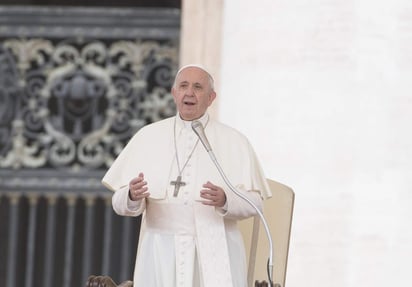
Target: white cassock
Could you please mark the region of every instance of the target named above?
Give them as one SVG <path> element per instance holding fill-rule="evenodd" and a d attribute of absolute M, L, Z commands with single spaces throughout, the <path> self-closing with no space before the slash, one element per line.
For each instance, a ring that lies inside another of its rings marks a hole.
<path fill-rule="evenodd" d="M 143 127 L 129 142 L 107 172 L 102 181 L 104 185 L 115 192 L 112 201 L 114 210 L 120 215 L 137 216 L 144 212 L 133 281 L 135 287 L 247 287 L 246 278 L 247 270 L 243 240 L 236 224 L 237 220 L 256 215 L 256 211 L 245 201 L 233 193 L 225 183 L 208 154 L 191 127 L 191 123 L 182 120 L 177 116 Z M 271 196 L 265 177 L 253 150 L 247 139 L 237 131 L 210 118 L 206 113 L 200 120 L 205 128 L 205 133 L 218 161 L 231 183 L 261 209 L 263 199 Z M 202 185 L 209 181 L 224 189 L 227 197 L 225 209 L 208 206 L 199 202 Z M 128 195 L 128 186 L 131 179 L 137 177 L 139 172 L 143 172 L 151 196 L 139 203 L 130 201 Z M 180 175 L 176 159 L 176 149 L 184 184 L 181 188 L 177 196 L 172 196 L 176 186 L 170 184 Z"/>

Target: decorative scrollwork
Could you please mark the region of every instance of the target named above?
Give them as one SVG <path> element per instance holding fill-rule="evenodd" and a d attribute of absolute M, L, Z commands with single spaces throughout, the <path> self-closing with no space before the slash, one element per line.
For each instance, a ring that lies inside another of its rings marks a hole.
<path fill-rule="evenodd" d="M 19 100 L 20 92 L 20 88 L 18 84 L 19 80 L 18 72 L 13 57 L 9 51 L 0 46 L 0 156 L 5 155 L 7 151 L 11 149 L 12 142 L 10 141 L 12 130 L 12 122 L 17 116 L 18 109 L 17 108 L 17 104 Z"/>
<path fill-rule="evenodd" d="M 17 67 L 21 75 L 20 79 L 21 79 L 23 86 L 24 84 L 25 76 L 26 72 L 34 66 L 37 67 L 41 67 L 48 62 L 47 56 L 50 55 L 53 49 L 52 43 L 48 40 L 44 39 L 12 39 L 4 41 L 4 47 L 9 50 L 17 59 Z"/>
<path fill-rule="evenodd" d="M 108 167 L 131 136 L 143 126 L 174 114 L 175 108 L 169 91 L 172 84 L 172 74 L 177 62 L 177 48 L 169 43 L 162 43 L 154 41 L 115 41 L 111 43 L 95 40 L 86 41 L 82 40 L 54 42 L 43 39 L 13 39 L 4 41 L 0 56 L 0 62 L 7 62 L 9 68 L 0 68 L 0 132 L 1 136 L 0 149 L 1 167 L 15 168 L 42 167 L 57 167 L 98 169 Z M 9 82 L 15 82 L 20 78 L 17 85 L 11 87 Z M 10 136 L 10 141 L 5 141 L 6 136 Z M 15 109 L 9 110 L 14 105 Z"/>

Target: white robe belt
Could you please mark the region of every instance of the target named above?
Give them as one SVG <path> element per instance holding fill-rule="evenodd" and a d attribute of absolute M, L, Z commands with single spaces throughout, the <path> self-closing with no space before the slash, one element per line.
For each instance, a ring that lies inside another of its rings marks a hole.
<path fill-rule="evenodd" d="M 152 200 L 148 202 L 146 209 L 146 227 L 149 231 L 166 234 L 185 235 L 195 235 L 194 214 L 193 207 L 189 205 L 175 204 L 168 203 L 168 204 L 157 203 L 157 202 Z"/>

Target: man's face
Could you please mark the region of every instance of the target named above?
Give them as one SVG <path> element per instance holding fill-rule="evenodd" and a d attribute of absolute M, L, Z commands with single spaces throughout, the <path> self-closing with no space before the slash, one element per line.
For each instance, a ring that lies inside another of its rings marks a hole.
<path fill-rule="evenodd" d="M 195 67 L 188 67 L 181 71 L 177 77 L 174 85 L 172 89 L 172 94 L 181 118 L 188 121 L 194 120 L 200 118 L 206 111 L 217 95 L 211 88 L 208 75 L 206 72 L 199 68 Z"/>

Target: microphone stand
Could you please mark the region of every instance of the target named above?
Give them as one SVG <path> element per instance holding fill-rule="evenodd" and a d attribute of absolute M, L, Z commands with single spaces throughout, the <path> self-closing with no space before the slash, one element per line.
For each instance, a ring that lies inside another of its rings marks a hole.
<path fill-rule="evenodd" d="M 255 209 L 259 216 L 264 226 L 268 240 L 269 244 L 269 256 L 267 269 L 269 284 L 270 287 L 273 287 L 273 243 L 272 239 L 267 222 L 263 214 L 255 204 L 248 198 L 239 192 L 231 183 L 228 179 L 219 163 L 216 158 L 204 133 L 203 126 L 199 121 L 192 121 L 192 128 L 196 134 L 197 134 L 209 155 L 219 172 L 225 182 L 231 190 L 234 193 L 238 196 L 243 199 Z M 201 130 L 200 132 L 196 129 L 198 128 Z"/>

